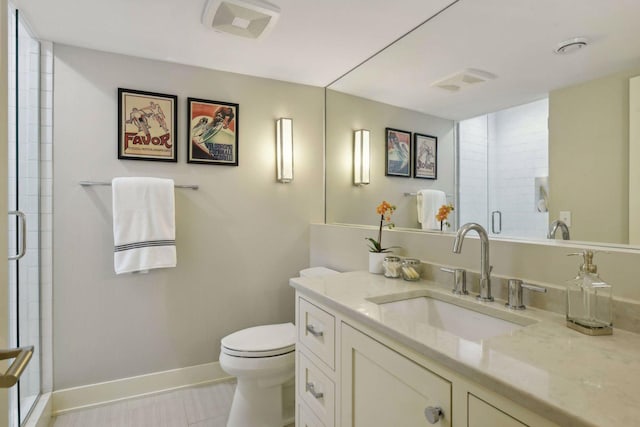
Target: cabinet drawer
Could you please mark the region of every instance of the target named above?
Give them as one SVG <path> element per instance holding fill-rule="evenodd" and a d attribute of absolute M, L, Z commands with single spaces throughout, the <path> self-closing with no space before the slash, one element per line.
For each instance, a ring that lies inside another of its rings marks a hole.
<path fill-rule="evenodd" d="M 297 371 L 298 393 L 302 400 L 313 412 L 326 427 L 333 427 L 335 414 L 335 384 L 316 366 L 300 351 L 298 357 L 299 362 Z"/>
<path fill-rule="evenodd" d="M 335 353 L 335 317 L 300 297 L 299 302 L 298 337 L 300 343 L 301 342 L 331 369 L 334 370 Z"/>
<path fill-rule="evenodd" d="M 300 403 L 299 408 L 299 422 L 295 425 L 298 427 L 325 427 L 323 423 L 318 419 L 306 405 Z"/>
<path fill-rule="evenodd" d="M 504 427 L 527 427 L 527 425 L 522 423 L 508 414 L 469 393 L 468 396 L 468 427 L 493 427 L 497 426 Z"/>

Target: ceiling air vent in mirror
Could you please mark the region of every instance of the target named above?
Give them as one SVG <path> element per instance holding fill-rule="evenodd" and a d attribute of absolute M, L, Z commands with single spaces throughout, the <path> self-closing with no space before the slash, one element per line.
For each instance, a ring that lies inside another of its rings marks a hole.
<path fill-rule="evenodd" d="M 274 26 L 279 16 L 280 9 L 276 6 L 266 2 L 257 0 L 209 0 L 206 6 L 202 17 L 202 21 L 205 26 L 210 27 L 217 31 L 247 38 L 258 39 L 264 37 Z"/>
<path fill-rule="evenodd" d="M 456 92 L 465 87 L 490 80 L 495 79 L 497 76 L 489 72 L 476 69 L 466 69 L 456 73 L 433 83 L 431 86 L 438 87 L 448 91 Z"/>

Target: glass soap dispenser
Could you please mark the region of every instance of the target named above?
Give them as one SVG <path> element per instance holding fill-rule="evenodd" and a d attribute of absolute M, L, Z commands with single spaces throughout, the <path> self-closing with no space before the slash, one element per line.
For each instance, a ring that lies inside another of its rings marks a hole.
<path fill-rule="evenodd" d="M 597 272 L 597 267 L 593 262 L 594 251 L 585 250 L 580 253 L 573 253 L 568 255 L 583 255 L 583 263 L 577 276 L 567 282 L 567 294 L 566 321 L 568 327 L 588 335 L 612 335 L 612 289 L 610 285 L 601 279 Z"/>

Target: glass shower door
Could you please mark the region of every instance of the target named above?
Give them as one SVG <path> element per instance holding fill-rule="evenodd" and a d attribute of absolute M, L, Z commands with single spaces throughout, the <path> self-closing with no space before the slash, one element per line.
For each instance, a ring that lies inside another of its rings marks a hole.
<path fill-rule="evenodd" d="M 33 355 L 17 385 L 10 389 L 10 426 L 20 426 L 26 418 L 40 394 L 41 388 L 40 359 L 40 276 L 39 238 L 40 136 L 40 44 L 30 33 L 17 10 L 9 6 L 9 88 L 8 207 L 13 214 L 9 217 L 9 270 L 10 339 L 12 347 L 34 346 Z"/>

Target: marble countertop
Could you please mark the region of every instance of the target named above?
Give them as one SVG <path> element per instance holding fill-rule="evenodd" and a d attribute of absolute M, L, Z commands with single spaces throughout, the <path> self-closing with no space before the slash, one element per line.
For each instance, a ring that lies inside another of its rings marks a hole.
<path fill-rule="evenodd" d="M 457 296 L 451 294 L 450 289 L 430 281 L 409 282 L 363 272 L 348 272 L 320 278 L 291 278 L 291 286 L 321 303 L 371 327 L 433 360 L 494 391 L 562 426 L 592 426 L 596 427 L 640 425 L 640 335 L 615 329 L 613 335 L 594 337 L 584 335 L 566 327 L 564 316 L 532 308 L 522 311 L 506 310 L 503 300 L 490 303 L 478 303 L 473 296 Z M 503 335 L 476 341 L 460 337 L 424 323 L 416 324 L 413 320 L 383 315 L 380 305 L 371 301 L 395 300 L 427 295 L 483 310 L 499 311 L 502 317 L 514 316 L 534 323 Z"/>

